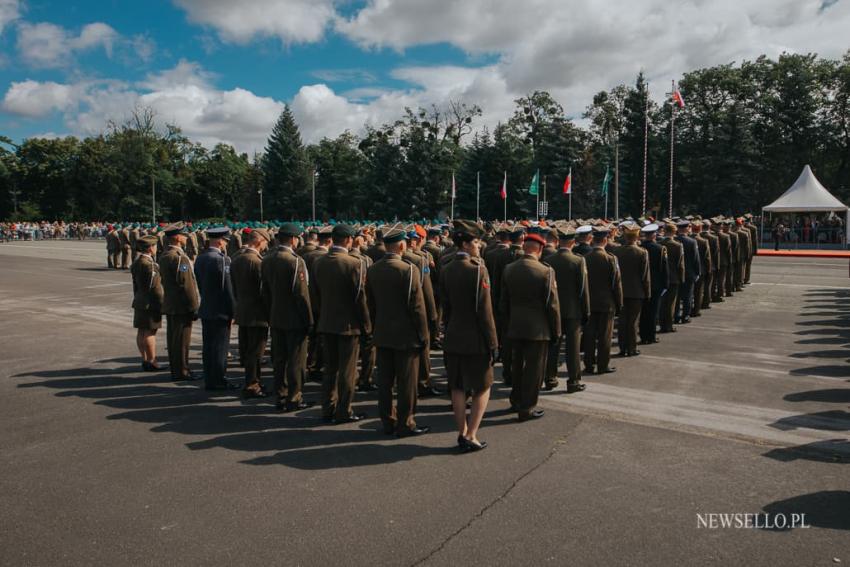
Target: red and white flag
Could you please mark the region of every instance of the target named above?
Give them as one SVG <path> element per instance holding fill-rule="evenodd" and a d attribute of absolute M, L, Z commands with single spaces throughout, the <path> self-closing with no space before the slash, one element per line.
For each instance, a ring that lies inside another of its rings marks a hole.
<path fill-rule="evenodd" d="M 567 195 L 571 194 L 572 186 L 571 167 L 568 174 L 568 175 L 565 180 L 563 188 L 563 195 Z"/>
<path fill-rule="evenodd" d="M 506 170 L 504 174 L 503 184 L 501 185 L 500 192 L 501 199 L 505 200 L 507 196 L 506 177 Z"/>
<path fill-rule="evenodd" d="M 677 104 L 680 109 L 685 107 L 685 103 L 682 95 L 678 88 L 674 88 L 672 95 L 673 102 Z"/>

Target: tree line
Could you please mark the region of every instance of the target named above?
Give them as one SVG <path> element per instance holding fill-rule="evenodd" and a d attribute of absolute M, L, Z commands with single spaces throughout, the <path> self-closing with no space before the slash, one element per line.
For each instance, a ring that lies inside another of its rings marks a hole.
<path fill-rule="evenodd" d="M 222 143 L 210 149 L 191 141 L 174 125 L 159 126 L 151 109 L 137 109 L 125 124 L 110 123 L 103 134 L 86 138 L 26 139 L 19 146 L 0 136 L 0 219 L 57 220 L 150 219 L 152 187 L 157 197 L 157 219 L 259 218 L 274 219 L 310 219 L 312 214 L 312 190 L 315 183 L 316 209 L 319 219 L 431 219 L 449 212 L 452 176 L 457 184 L 456 216 L 474 217 L 477 189 L 480 185 L 480 217 L 487 219 L 501 218 L 505 211 L 498 192 L 507 175 L 507 215 L 511 218 L 533 215 L 537 198 L 528 194 L 533 173 L 540 171 L 540 192 L 547 191 L 550 217 L 566 217 L 569 200 L 560 193 L 568 171 L 573 173 L 572 216 L 602 216 L 605 197 L 600 189 L 606 170 L 617 171 L 620 216 L 641 214 L 646 150 L 647 209 L 666 215 L 670 172 L 671 98 L 659 104 L 649 98 L 647 80 L 639 73 L 633 85 L 620 85 L 595 95 L 579 123 L 565 116 L 562 106 L 547 92 L 537 91 L 516 100 L 514 114 L 490 130 L 477 124 L 483 111 L 476 104 L 453 101 L 444 106 L 404 110 L 398 120 L 378 127 L 368 125 L 361 136 L 348 132 L 306 146 L 292 112 L 287 106 L 274 126 L 263 153 L 250 156 Z M 678 84 L 687 105 L 675 111 L 674 212 L 729 213 L 760 209 L 788 188 L 806 163 L 838 198 L 850 202 L 850 51 L 840 61 L 792 53 L 687 72 Z M 609 192 L 609 217 L 614 213 L 614 181 Z"/>

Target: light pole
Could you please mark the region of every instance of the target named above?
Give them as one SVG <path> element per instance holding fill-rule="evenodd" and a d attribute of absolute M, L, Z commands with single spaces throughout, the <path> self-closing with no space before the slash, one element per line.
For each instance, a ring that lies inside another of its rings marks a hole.
<path fill-rule="evenodd" d="M 314 166 L 312 174 L 312 219 L 314 223 L 316 220 L 316 179 L 319 175 L 319 173 Z"/>
<path fill-rule="evenodd" d="M 264 221 L 263 195 L 263 190 L 262 186 L 260 186 L 257 191 L 259 196 L 260 212 L 260 222 Z"/>

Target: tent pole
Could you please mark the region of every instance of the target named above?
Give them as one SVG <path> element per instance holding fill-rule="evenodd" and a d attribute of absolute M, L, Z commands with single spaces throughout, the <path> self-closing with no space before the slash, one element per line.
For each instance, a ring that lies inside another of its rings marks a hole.
<path fill-rule="evenodd" d="M 850 207 L 845 212 L 845 240 L 844 245 L 846 249 L 849 241 L 850 243 Z"/>
<path fill-rule="evenodd" d="M 764 214 L 764 207 L 761 212 L 760 223 L 759 237 L 757 251 L 758 253 L 758 248 L 762 248 L 763 246 Z"/>

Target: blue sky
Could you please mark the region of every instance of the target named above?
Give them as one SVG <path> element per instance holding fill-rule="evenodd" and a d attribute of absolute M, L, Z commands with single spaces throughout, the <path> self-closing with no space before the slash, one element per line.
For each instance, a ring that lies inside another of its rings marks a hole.
<path fill-rule="evenodd" d="M 509 0 L 195 0 L 0 0 L 0 133 L 16 140 L 39 135 L 92 135 L 104 130 L 109 120 L 123 121 L 136 105 L 152 106 L 160 120 L 179 124 L 190 137 L 208 145 L 223 141 L 249 152 L 261 149 L 283 104 L 291 104 L 307 142 L 400 117 L 405 106 L 444 105 L 451 99 L 477 103 L 485 110 L 479 125 L 492 125 L 509 117 L 514 99 L 536 89 L 550 90 L 571 117 L 579 117 L 596 91 L 633 80 L 638 71 L 645 70 L 659 98 L 670 81 L 692 68 L 790 51 L 813 52 L 836 58 L 849 49 L 850 0 L 683 0 L 674 4 L 666 0 L 527 0 L 521 10 Z"/>

